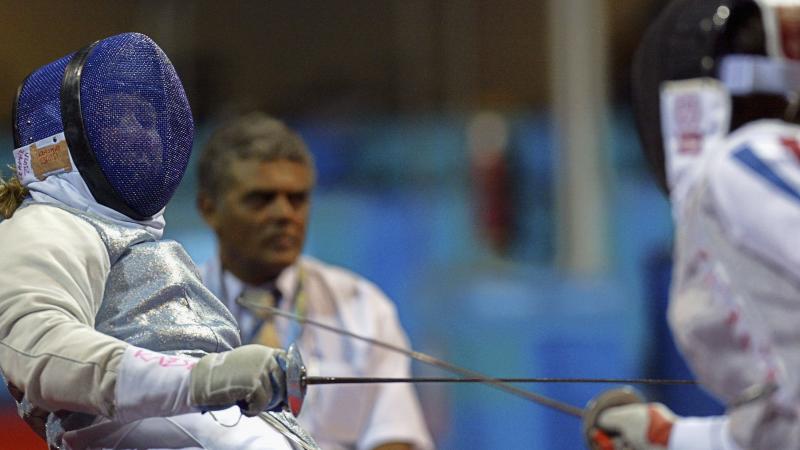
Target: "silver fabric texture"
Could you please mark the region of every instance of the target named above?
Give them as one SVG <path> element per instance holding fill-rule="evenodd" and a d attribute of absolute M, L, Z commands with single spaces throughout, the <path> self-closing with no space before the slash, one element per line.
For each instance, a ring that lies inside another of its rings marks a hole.
<path fill-rule="evenodd" d="M 46 436 L 49 449 L 64 450 L 65 448 L 61 438 L 65 431 L 60 420 L 56 415 L 51 413 L 48 417 L 46 425 Z"/>
<path fill-rule="evenodd" d="M 228 351 L 241 345 L 239 331 L 234 318 L 221 301 L 203 286 L 193 262 L 180 244 L 169 240 L 154 240 L 144 231 L 123 228 L 87 214 L 72 211 L 95 227 L 109 251 L 111 266 L 102 305 L 96 316 L 95 328 L 102 333 L 115 337 L 133 345 L 164 353 L 183 354 L 200 357 L 207 353 Z"/>

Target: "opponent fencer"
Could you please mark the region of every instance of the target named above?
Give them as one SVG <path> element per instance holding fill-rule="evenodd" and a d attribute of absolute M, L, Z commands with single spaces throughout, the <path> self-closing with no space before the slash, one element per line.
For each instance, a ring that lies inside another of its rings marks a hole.
<path fill-rule="evenodd" d="M 594 446 L 601 449 L 746 450 L 800 449 L 800 260 L 798 230 L 800 223 L 800 129 L 797 125 L 800 84 L 800 0 L 675 0 L 668 5 L 648 31 L 635 58 L 633 80 L 637 125 L 645 151 L 670 199 L 676 228 L 673 274 L 668 319 L 675 340 L 701 385 L 727 405 L 727 415 L 716 417 L 678 417 L 662 404 L 634 403 L 602 410 L 594 424 Z"/>

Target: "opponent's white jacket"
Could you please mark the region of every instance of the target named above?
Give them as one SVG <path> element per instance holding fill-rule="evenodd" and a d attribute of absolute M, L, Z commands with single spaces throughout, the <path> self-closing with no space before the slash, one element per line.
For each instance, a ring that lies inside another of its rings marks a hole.
<path fill-rule="evenodd" d="M 691 164 L 686 165 L 671 190 L 674 218 L 676 225 L 675 260 L 668 317 L 675 340 L 701 384 L 729 406 L 728 415 L 720 417 L 679 419 L 672 431 L 669 448 L 673 450 L 761 449 L 800 449 L 800 400 L 797 395 L 800 382 L 800 128 L 774 119 L 750 123 L 704 149 Z"/>

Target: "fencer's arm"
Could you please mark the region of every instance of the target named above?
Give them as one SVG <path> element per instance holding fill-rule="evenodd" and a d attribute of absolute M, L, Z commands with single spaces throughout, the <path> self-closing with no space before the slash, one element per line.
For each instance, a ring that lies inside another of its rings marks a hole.
<path fill-rule="evenodd" d="M 638 450 L 742 450 L 732 439 L 729 427 L 730 419 L 726 416 L 692 417 L 681 417 L 676 415 L 665 405 L 658 403 L 632 403 L 605 409 L 597 416 L 596 421 L 592 426 L 603 431 L 592 438 L 596 447 L 617 450 L 629 449 Z"/>
<path fill-rule="evenodd" d="M 670 438 L 668 450 L 742 450 L 733 440 L 729 428 L 730 422 L 728 416 L 710 416 L 708 417 L 687 417 L 679 418 L 673 426 Z"/>
<path fill-rule="evenodd" d="M 95 315 L 101 302 L 110 266 L 107 252 L 97 233 L 88 223 L 61 209 L 44 205 L 32 205 L 18 211 L 13 218 L 0 223 L 0 365 L 7 380 L 21 389 L 34 404 L 49 410 L 64 409 L 108 416 L 113 414 L 114 392 L 117 367 L 127 344 L 93 330 Z"/>
<path fill-rule="evenodd" d="M 96 232 L 89 224 L 65 211 L 44 205 L 33 205 L 18 211 L 12 219 L 0 223 L 0 248 L 4 254 L 0 261 L 0 367 L 8 381 L 23 391 L 34 405 L 52 411 L 63 409 L 102 415 L 124 423 L 148 417 L 172 416 L 198 410 L 217 409 L 239 404 L 246 415 L 254 415 L 263 410 L 279 407 L 286 397 L 283 352 L 263 346 L 244 346 L 228 352 L 210 354 L 200 359 L 171 356 L 138 348 L 94 330 L 94 318 L 101 303 L 110 265 L 106 249 Z"/>

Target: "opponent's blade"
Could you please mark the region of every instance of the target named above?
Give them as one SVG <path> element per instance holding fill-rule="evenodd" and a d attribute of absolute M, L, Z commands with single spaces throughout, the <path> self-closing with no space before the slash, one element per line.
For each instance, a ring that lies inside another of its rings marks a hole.
<path fill-rule="evenodd" d="M 270 306 L 253 304 L 247 306 L 265 311 L 277 316 L 283 317 L 342 335 L 396 352 L 463 377 L 480 379 L 484 383 L 519 397 L 527 399 L 536 403 L 579 418 L 583 418 L 583 409 L 575 406 L 524 390 L 512 385 L 485 375 L 476 371 L 460 367 L 448 362 L 424 353 L 411 350 L 378 340 L 360 335 L 288 312 Z"/>
<path fill-rule="evenodd" d="M 391 383 L 485 383 L 485 378 L 424 377 L 399 378 L 395 377 L 340 377 L 318 376 L 306 376 L 305 385 L 364 384 Z M 532 378 L 492 378 L 492 380 L 507 383 L 592 383 L 658 385 L 695 385 L 697 381 L 682 379 L 641 379 L 619 378 L 549 378 L 536 377 Z"/>

